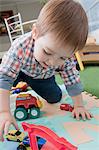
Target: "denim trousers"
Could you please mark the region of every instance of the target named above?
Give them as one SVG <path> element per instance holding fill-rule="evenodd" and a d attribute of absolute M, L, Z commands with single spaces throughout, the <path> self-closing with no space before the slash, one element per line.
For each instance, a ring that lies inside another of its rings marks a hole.
<path fill-rule="evenodd" d="M 31 77 L 27 75 L 21 71 L 20 71 L 18 76 L 16 80 L 14 82 L 13 86 L 16 86 L 18 82 L 22 81 L 27 83 L 33 90 L 43 98 L 49 103 L 56 103 L 60 101 L 62 96 L 62 92 L 58 85 L 57 84 L 55 80 L 55 76 L 49 77 L 51 78 L 43 79 L 34 79 Z"/>

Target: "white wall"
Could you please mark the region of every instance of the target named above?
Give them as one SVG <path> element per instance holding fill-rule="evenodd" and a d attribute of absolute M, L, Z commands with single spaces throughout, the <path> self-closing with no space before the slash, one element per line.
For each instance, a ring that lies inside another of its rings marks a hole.
<path fill-rule="evenodd" d="M 26 1 L 28 2 L 23 2 L 19 3 L 21 2 L 12 3 L 14 2 L 10 3 L 0 3 L 0 11 L 13 10 L 13 13 L 16 14 L 19 12 L 21 13 L 22 18 L 22 22 L 23 22 L 35 19 L 37 18 L 40 11 L 42 7 L 42 6 L 38 1 L 30 2 Z M 0 52 L 4 52 L 8 50 L 10 46 L 10 42 L 8 36 L 0 36 Z"/>
<path fill-rule="evenodd" d="M 25 21 L 36 19 L 38 16 L 41 8 L 41 4 L 39 2 L 35 2 L 33 3 L 28 3 L 17 5 L 18 12 L 20 12 L 22 16 L 22 20 Z"/>

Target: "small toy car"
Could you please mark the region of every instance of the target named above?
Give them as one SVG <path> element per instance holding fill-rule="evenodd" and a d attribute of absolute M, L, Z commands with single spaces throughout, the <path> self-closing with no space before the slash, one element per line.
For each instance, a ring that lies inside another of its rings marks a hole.
<path fill-rule="evenodd" d="M 27 91 L 28 85 L 26 82 L 21 82 L 23 81 L 19 82 L 16 86 L 17 87 L 12 87 L 11 90 L 11 94 L 18 94 L 18 93 Z"/>
<path fill-rule="evenodd" d="M 25 136 L 26 135 L 22 132 L 18 130 L 12 130 L 8 132 L 8 135 L 6 135 L 6 139 L 9 141 L 22 142 Z"/>
<path fill-rule="evenodd" d="M 38 146 L 38 150 L 41 150 L 42 146 L 46 143 L 46 140 L 40 137 L 37 137 Z"/>
<path fill-rule="evenodd" d="M 19 145 L 17 148 L 17 150 L 29 150 L 30 148 L 30 140 L 28 136 L 27 135 Z M 41 150 L 42 146 L 46 143 L 46 140 L 42 139 L 44 138 L 38 137 L 37 136 L 38 149 L 39 150 Z"/>
<path fill-rule="evenodd" d="M 61 104 L 60 107 L 61 110 L 69 111 L 72 112 L 74 108 L 69 104 Z"/>

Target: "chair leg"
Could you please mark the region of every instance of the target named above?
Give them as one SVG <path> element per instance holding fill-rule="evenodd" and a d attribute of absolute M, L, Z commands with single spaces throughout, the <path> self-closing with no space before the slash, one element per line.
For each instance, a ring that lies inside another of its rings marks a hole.
<path fill-rule="evenodd" d="M 76 52 L 75 55 L 79 65 L 81 71 L 85 70 L 84 69 L 84 66 L 81 59 L 79 52 Z"/>

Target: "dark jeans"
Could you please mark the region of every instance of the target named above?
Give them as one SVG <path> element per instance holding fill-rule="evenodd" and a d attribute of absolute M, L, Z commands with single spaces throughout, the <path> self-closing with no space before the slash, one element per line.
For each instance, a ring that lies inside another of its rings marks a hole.
<path fill-rule="evenodd" d="M 31 77 L 22 72 L 20 72 L 18 76 L 13 85 L 14 85 L 15 87 L 18 82 L 23 81 L 27 83 L 34 91 L 42 97 L 47 100 L 48 103 L 56 103 L 60 101 L 62 96 L 62 94 L 61 90 L 55 81 L 55 77 L 53 75 L 51 78 L 45 79 L 34 79 Z"/>

